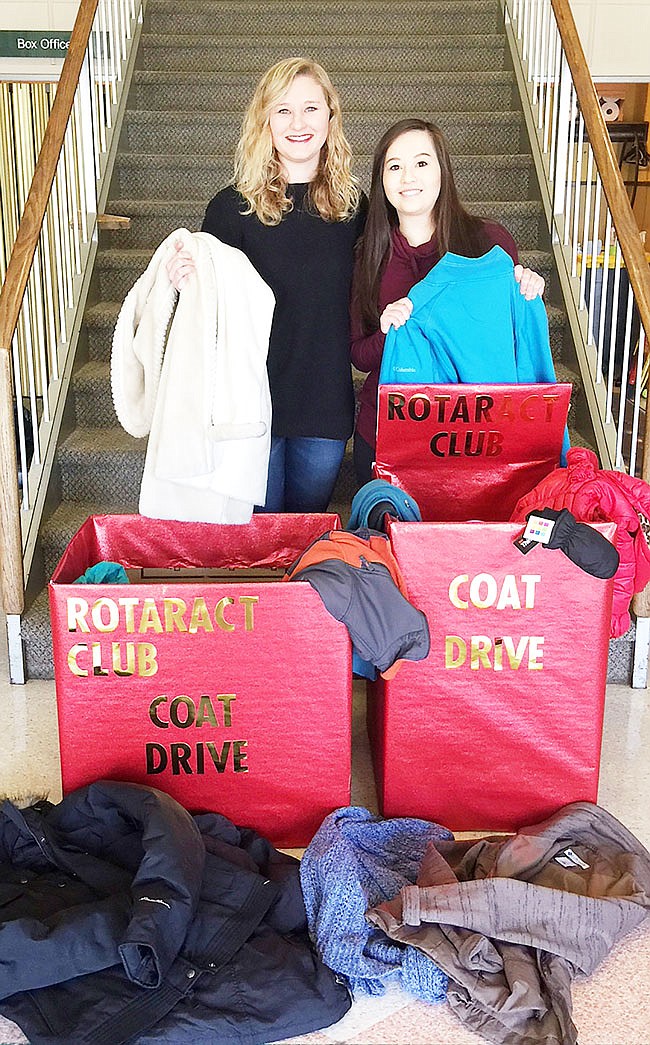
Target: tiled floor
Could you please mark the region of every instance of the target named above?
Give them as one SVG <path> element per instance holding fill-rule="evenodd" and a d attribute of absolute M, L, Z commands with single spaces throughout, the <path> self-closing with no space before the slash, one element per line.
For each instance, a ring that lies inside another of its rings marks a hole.
<path fill-rule="evenodd" d="M 650 918 L 618 946 L 592 977 L 576 981 L 574 988 L 574 1016 L 579 1032 L 580 1045 L 650 1045 Z M 61 797 L 54 684 L 34 681 L 20 688 L 8 684 L 4 650 L 0 650 L 0 698 L 3 710 L 0 737 L 0 794 L 11 797 L 47 793 L 54 802 Z M 650 849 L 650 691 L 609 685 L 607 694 L 599 801 Z M 319 1045 L 476 1045 L 484 1040 L 465 1030 L 445 1004 L 431 1007 L 394 988 L 381 998 L 358 999 L 346 1017 L 332 1028 L 292 1040 Z M 377 809 L 361 699 L 355 701 L 353 804 Z M 0 1045 L 26 1042 L 18 1028 L 0 1018 Z"/>

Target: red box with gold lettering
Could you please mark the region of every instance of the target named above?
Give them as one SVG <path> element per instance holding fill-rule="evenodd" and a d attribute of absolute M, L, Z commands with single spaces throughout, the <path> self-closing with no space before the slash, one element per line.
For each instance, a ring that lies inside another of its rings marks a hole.
<path fill-rule="evenodd" d="M 347 630 L 326 611 L 318 595 L 307 582 L 281 583 L 285 569 L 321 532 L 341 527 L 338 515 L 259 515 L 243 526 L 172 522 L 136 516 L 91 516 L 70 541 L 49 586 L 64 793 L 100 778 L 135 781 L 166 791 L 191 811 L 218 811 L 239 825 L 252 827 L 279 846 L 306 845 L 328 812 L 349 803 L 351 770 L 351 648 Z M 110 561 L 124 566 L 129 583 L 76 583 L 90 566 Z"/>
<path fill-rule="evenodd" d="M 423 520 L 460 521 L 479 519 L 495 522 L 508 520 L 519 498 L 526 494 L 559 464 L 571 392 L 570 384 L 472 385 L 383 385 L 379 386 L 375 475 L 404 489 L 418 504 Z"/>
<path fill-rule="evenodd" d="M 423 662 L 405 662 L 392 680 L 375 682 L 369 691 L 368 722 L 381 812 L 388 817 L 413 816 L 436 820 L 453 830 L 513 830 L 542 819 L 570 801 L 596 801 L 597 796 L 613 582 L 589 576 L 560 551 L 538 545 L 524 555 L 512 543 L 524 528 L 512 523 L 394 523 L 389 527 L 392 547 L 407 586 L 409 599 L 427 615 L 431 638 L 431 651 Z M 616 527 L 608 523 L 594 527 L 611 541 Z"/>

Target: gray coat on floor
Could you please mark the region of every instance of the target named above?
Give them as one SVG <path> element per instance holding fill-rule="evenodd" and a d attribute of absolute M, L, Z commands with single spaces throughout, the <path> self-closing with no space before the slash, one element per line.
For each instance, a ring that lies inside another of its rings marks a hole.
<path fill-rule="evenodd" d="M 435 841 L 427 849 L 416 885 L 403 887 L 399 896 L 368 911 L 367 919 L 394 939 L 413 946 L 427 954 L 449 977 L 448 1002 L 465 1024 L 492 1041 L 508 1045 L 541 1043 L 575 1045 L 578 1036 L 572 1020 L 571 983 L 576 973 L 591 974 L 619 938 L 643 921 L 650 907 L 650 854 L 623 825 L 599 806 L 580 801 L 567 806 L 547 820 L 506 838 L 490 837 L 454 842 Z"/>

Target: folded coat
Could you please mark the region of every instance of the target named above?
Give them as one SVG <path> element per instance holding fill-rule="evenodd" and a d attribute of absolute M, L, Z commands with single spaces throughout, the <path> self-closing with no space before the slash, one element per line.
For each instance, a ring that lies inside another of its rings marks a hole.
<path fill-rule="evenodd" d="M 393 678 L 404 660 L 418 661 L 426 658 L 431 647 L 427 616 L 408 601 L 405 582 L 385 534 L 362 527 L 353 531 L 328 530 L 318 538 L 291 564 L 282 580 L 306 581 L 317 591 L 329 613 L 347 627 L 353 646 L 353 672 L 375 680 L 377 668 L 384 678 Z"/>
<path fill-rule="evenodd" d="M 404 885 L 414 882 L 427 845 L 437 839 L 452 839 L 451 832 L 437 824 L 414 818 L 383 819 L 362 807 L 347 807 L 335 811 L 325 819 L 304 853 L 300 867 L 301 882 L 310 932 L 327 967 L 345 976 L 354 994 L 383 995 L 388 983 L 397 983 L 416 996 L 429 1002 L 444 1001 L 447 978 L 424 954 L 390 940 L 366 920 L 365 913 L 368 907 L 392 896 Z"/>
<path fill-rule="evenodd" d="M 340 1019 L 350 1006 L 349 992 L 319 960 L 309 942 L 297 860 L 280 853 L 252 830 L 239 829 L 217 813 L 193 817 L 172 798 L 151 787 L 101 780 L 66 796 L 58 806 L 46 802 L 22 811 L 6 800 L 0 807 L 0 1013 L 19 1024 L 33 1045 L 250 1045 L 265 1043 L 317 1029 Z"/>
<path fill-rule="evenodd" d="M 508 838 L 489 837 L 453 842 L 436 841 L 427 849 L 415 885 L 406 885 L 395 899 L 371 908 L 366 916 L 372 925 L 382 928 L 388 936 L 429 956 L 449 976 L 448 1001 L 462 1021 L 489 1040 L 506 1045 L 577 1045 L 577 1031 L 571 1019 L 571 982 L 577 972 L 592 973 L 618 939 L 644 920 L 650 908 L 650 854 L 626 828 L 602 808 L 584 801 L 566 806 L 555 815 Z"/>
<path fill-rule="evenodd" d="M 548 322 L 543 299 L 525 300 L 515 280 L 513 261 L 501 246 L 495 246 L 486 254 L 477 258 L 467 258 L 448 252 L 428 274 L 408 292 L 414 309 L 408 321 L 397 329 L 391 327 L 386 337 L 379 380 L 380 384 L 515 383 L 555 382 L 555 374 L 549 343 Z"/>

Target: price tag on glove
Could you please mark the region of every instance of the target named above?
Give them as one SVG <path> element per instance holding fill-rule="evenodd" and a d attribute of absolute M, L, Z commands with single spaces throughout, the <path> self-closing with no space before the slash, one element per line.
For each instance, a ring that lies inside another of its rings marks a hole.
<path fill-rule="evenodd" d="M 540 544 L 546 544 L 550 539 L 556 521 L 530 514 L 525 530 L 517 537 L 513 541 L 514 546 L 523 554 L 527 554 Z"/>
<path fill-rule="evenodd" d="M 528 519 L 527 525 L 523 533 L 524 538 L 541 544 L 548 544 L 556 521 L 531 514 Z"/>

